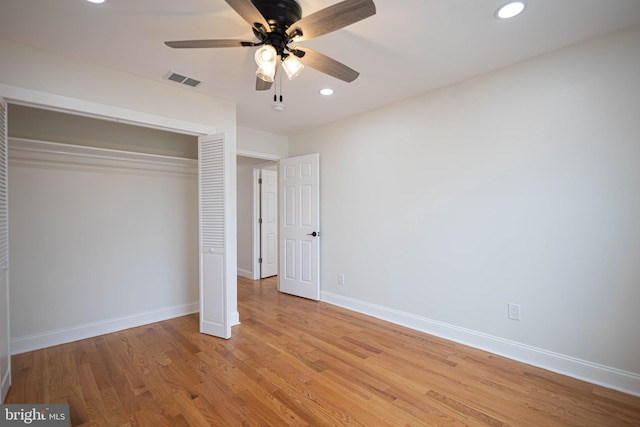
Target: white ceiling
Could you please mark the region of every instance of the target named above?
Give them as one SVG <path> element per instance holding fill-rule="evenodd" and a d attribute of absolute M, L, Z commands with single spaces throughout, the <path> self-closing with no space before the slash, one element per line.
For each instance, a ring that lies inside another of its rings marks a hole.
<path fill-rule="evenodd" d="M 361 76 L 352 83 L 345 83 L 309 68 L 293 81 L 283 80 L 284 112 L 272 111 L 273 91 L 258 92 L 254 90 L 256 65 L 253 60 L 253 48 L 195 49 L 170 49 L 162 43 L 167 40 L 237 38 L 252 40 L 251 28 L 222 0 L 108 0 L 104 5 L 94 5 L 82 0 L 0 0 L 0 37 L 52 51 L 171 85 L 178 84 L 162 79 L 170 70 L 204 81 L 199 87 L 184 89 L 234 101 L 237 105 L 238 125 L 284 135 L 289 135 L 428 91 L 583 40 L 640 22 L 640 0 L 527 0 L 527 8 L 522 15 L 507 21 L 494 19 L 494 11 L 506 0 L 374 0 L 378 14 L 343 29 L 300 44 L 328 55 L 359 71 Z M 338 2 L 334 0 L 299 0 L 304 16 Z M 324 87 L 332 87 L 336 94 L 324 98 L 317 92 Z"/>

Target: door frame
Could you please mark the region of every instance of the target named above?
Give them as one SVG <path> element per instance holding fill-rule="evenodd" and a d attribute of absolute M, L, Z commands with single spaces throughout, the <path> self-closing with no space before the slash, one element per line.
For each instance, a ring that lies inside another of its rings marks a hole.
<path fill-rule="evenodd" d="M 1 111 L 0 118 L 0 143 L 2 146 L 0 160 L 2 168 L 3 191 L 2 195 L 4 199 L 3 206 L 5 210 L 3 224 L 6 228 L 3 243 L 5 252 L 4 264 L 0 265 L 0 282 L 3 284 L 0 287 L 0 311 L 4 311 L 0 316 L 0 334 L 1 338 L 0 345 L 0 404 L 4 402 L 7 396 L 12 383 L 11 369 L 12 371 L 11 354 L 10 311 L 10 291 L 9 268 L 9 233 L 8 190 L 8 118 L 8 104 L 4 98 L 0 97 L 0 107 Z"/>
<path fill-rule="evenodd" d="M 32 89 L 28 89 L 6 84 L 0 82 L 0 95 L 8 104 L 12 104 L 53 111 L 82 116 L 105 120 L 112 120 L 121 123 L 195 136 L 202 136 L 217 133 L 217 128 L 208 125 L 169 118 L 150 113 L 140 112 L 106 104 L 83 100 Z M 237 307 L 237 302 L 233 306 L 230 314 L 233 325 L 239 323 Z M 228 288 L 227 292 L 237 296 L 237 288 Z M 237 239 L 237 232 L 233 229 L 234 239 Z M 237 265 L 232 267 L 237 271 Z M 11 307 L 10 299 L 7 304 Z"/>
<path fill-rule="evenodd" d="M 252 272 L 253 280 L 257 280 L 261 279 L 261 267 L 259 261 L 261 250 L 261 231 L 259 226 L 259 222 L 261 206 L 261 188 L 258 181 L 261 176 L 261 170 L 268 166 L 273 166 L 275 162 L 275 166 L 277 169 L 277 161 L 269 161 L 270 162 L 261 163 L 254 166 L 252 172 L 252 184 L 253 198 L 252 221 L 253 226 L 252 241 Z"/>
<path fill-rule="evenodd" d="M 258 225 L 260 205 L 260 190 L 258 183 L 259 170 L 266 165 L 273 165 L 271 164 L 287 157 L 284 156 L 271 154 L 239 149 L 236 149 L 236 160 L 238 156 L 263 160 L 266 162 L 253 165 L 252 176 L 252 253 L 252 280 L 260 280 L 260 267 L 258 261 L 260 250 L 260 232 Z"/>

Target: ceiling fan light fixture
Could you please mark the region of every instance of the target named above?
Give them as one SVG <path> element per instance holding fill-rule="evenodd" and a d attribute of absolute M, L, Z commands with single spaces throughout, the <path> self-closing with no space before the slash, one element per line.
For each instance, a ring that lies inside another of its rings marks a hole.
<path fill-rule="evenodd" d="M 282 62 L 282 66 L 288 77 L 290 81 L 291 80 L 298 76 L 302 71 L 304 69 L 304 65 L 293 55 L 289 55 L 289 56 L 285 58 Z"/>
<path fill-rule="evenodd" d="M 262 80 L 270 83 L 274 81 L 275 74 L 276 70 L 275 62 L 272 64 L 266 63 L 258 67 L 256 74 L 257 77 Z"/>
<path fill-rule="evenodd" d="M 276 60 L 277 56 L 277 51 L 273 46 L 269 45 L 264 45 L 256 50 L 255 57 L 256 64 L 260 67 L 266 64 L 271 64 L 275 67 Z"/>
<path fill-rule="evenodd" d="M 376 7 L 373 0 L 343 0 L 304 17 L 298 0 L 224 0 L 251 27 L 254 37 L 253 41 L 238 39 L 216 39 L 165 41 L 165 45 L 174 49 L 246 47 L 256 47 L 254 54 L 258 68 L 255 89 L 261 91 L 270 89 L 279 65 L 292 55 L 299 59 L 304 58 L 304 66 L 313 68 L 320 72 L 348 83 L 352 82 L 359 76 L 358 72 L 328 56 L 310 49 L 300 49 L 289 47 L 292 41 L 304 41 L 334 32 L 376 14 Z M 292 58 L 287 61 L 282 71 L 287 73 L 288 79 L 293 79 L 303 69 L 303 65 Z"/>
<path fill-rule="evenodd" d="M 496 18 L 503 19 L 508 19 L 516 16 L 520 14 L 525 8 L 525 2 L 521 1 L 513 1 L 508 3 L 501 6 L 495 13 Z"/>

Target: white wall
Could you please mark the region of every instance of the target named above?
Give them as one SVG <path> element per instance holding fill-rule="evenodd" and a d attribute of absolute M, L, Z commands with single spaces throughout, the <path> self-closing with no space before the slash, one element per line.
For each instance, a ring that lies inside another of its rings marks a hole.
<path fill-rule="evenodd" d="M 160 124 L 170 127 L 178 120 L 207 126 L 220 132 L 226 132 L 228 140 L 236 141 L 236 112 L 234 103 L 201 94 L 195 89 L 173 84 L 167 81 L 158 82 L 80 61 L 0 38 L 0 53 L 3 59 L 0 63 L 0 83 L 82 101 L 100 104 L 104 113 L 117 117 L 121 109 L 128 110 L 130 114 L 122 118 L 136 121 L 157 122 L 159 117 L 166 119 Z"/>
<path fill-rule="evenodd" d="M 246 156 L 254 156 L 271 160 L 288 157 L 288 138 L 284 136 L 243 127 L 238 127 L 237 132 L 237 150 Z"/>
<path fill-rule="evenodd" d="M 197 150 L 198 140 L 195 136 L 131 125 L 108 120 L 95 119 L 88 117 L 17 105 L 9 105 L 10 125 L 10 133 L 12 137 L 37 140 L 44 140 L 69 144 L 128 151 L 167 156 L 197 159 Z"/>
<path fill-rule="evenodd" d="M 384 108 L 290 138 L 289 155 L 320 152 L 321 175 L 322 275 L 323 299 L 414 325 L 428 331 L 586 379 L 640 394 L 640 310 L 636 309 L 640 296 L 640 103 L 640 26 L 549 54 Z M 522 321 L 507 320 L 507 303 L 521 304 Z M 345 286 L 337 286 L 338 273 L 345 274 Z"/>
<path fill-rule="evenodd" d="M 124 324 L 128 326 L 182 314 L 198 311 L 198 244 L 197 161 L 135 154 L 120 154 L 118 161 L 112 160 L 114 153 L 108 150 L 11 140 L 9 161 L 11 306 L 11 333 L 14 353 L 93 335 L 104 330 L 117 330 Z"/>

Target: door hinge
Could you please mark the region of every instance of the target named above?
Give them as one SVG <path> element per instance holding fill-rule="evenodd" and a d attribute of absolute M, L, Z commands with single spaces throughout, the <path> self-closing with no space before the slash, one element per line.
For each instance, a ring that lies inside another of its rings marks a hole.
<path fill-rule="evenodd" d="M 258 181 L 259 184 L 262 184 L 262 180 L 263 182 L 262 178 L 259 178 Z"/>
<path fill-rule="evenodd" d="M 259 224 L 262 224 L 263 221 L 262 218 L 259 218 L 258 221 Z"/>
<path fill-rule="evenodd" d="M 262 258 L 259 258 L 258 261 L 258 263 L 262 263 Z"/>

